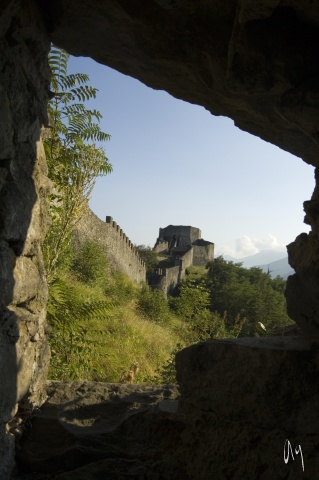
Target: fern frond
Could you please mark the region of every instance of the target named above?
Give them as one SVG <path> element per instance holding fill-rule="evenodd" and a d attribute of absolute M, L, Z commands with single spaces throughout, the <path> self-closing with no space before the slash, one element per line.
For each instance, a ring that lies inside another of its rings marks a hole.
<path fill-rule="evenodd" d="M 110 135 L 109 135 L 104 132 L 102 132 L 97 124 L 90 124 L 82 129 L 81 134 L 81 138 L 82 138 L 87 141 L 89 140 L 101 142 L 110 140 Z"/>
<path fill-rule="evenodd" d="M 84 102 L 89 100 L 92 98 L 96 98 L 97 89 L 91 86 L 87 85 L 80 85 L 79 87 L 75 88 L 71 88 L 70 91 L 73 95 L 75 99 L 76 98 L 80 101 Z"/>
<path fill-rule="evenodd" d="M 71 88 L 76 85 L 82 85 L 86 84 L 89 80 L 89 75 L 82 73 L 77 73 L 75 74 L 71 74 L 65 75 L 61 81 L 61 82 L 66 90 L 66 88 Z"/>
<path fill-rule="evenodd" d="M 77 115 L 82 115 L 86 113 L 87 111 L 83 103 L 74 103 L 71 105 L 69 105 L 64 108 L 62 113 L 67 117 Z"/>
<path fill-rule="evenodd" d="M 90 123 L 95 119 L 99 122 L 102 117 L 101 113 L 94 109 L 95 110 L 86 109 L 84 105 L 81 103 L 72 103 L 74 104 L 65 106 L 61 114 L 67 117 L 68 117 L 80 115 L 86 117 Z"/>
<path fill-rule="evenodd" d="M 53 46 L 49 54 L 49 64 L 53 74 L 55 76 L 61 77 L 62 76 L 66 76 L 67 72 L 67 66 L 69 58 L 69 54 L 65 51 L 61 49 L 59 49 Z"/>
<path fill-rule="evenodd" d="M 90 320 L 93 318 L 100 320 L 102 320 L 109 317 L 114 307 L 113 305 L 107 302 L 101 301 L 86 303 L 82 303 L 78 309 L 77 316 L 78 320 Z"/>
<path fill-rule="evenodd" d="M 111 303 L 104 301 L 87 302 L 80 298 L 74 288 L 62 278 L 55 277 L 51 282 L 49 286 L 49 298 L 47 310 L 47 316 L 49 323 L 60 326 L 65 325 L 70 325 L 79 322 L 95 319 L 102 320 L 109 317 L 114 307 Z"/>

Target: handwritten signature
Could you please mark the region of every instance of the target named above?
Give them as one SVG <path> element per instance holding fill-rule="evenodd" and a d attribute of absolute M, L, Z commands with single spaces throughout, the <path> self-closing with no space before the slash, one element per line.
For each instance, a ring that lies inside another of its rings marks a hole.
<path fill-rule="evenodd" d="M 302 468 L 304 472 L 304 461 L 301 446 L 299 445 L 296 446 L 293 454 L 293 450 L 290 442 L 287 438 L 285 441 L 284 448 L 284 461 L 287 465 L 291 456 L 293 461 L 294 459 L 295 461 L 294 452 L 296 456 L 299 455 L 300 455 L 301 458 Z"/>

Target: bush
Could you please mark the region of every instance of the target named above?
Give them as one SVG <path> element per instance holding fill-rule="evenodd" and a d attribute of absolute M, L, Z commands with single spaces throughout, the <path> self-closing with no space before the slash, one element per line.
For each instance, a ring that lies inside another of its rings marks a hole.
<path fill-rule="evenodd" d="M 169 323 L 170 319 L 170 311 L 167 300 L 164 296 L 162 291 L 158 290 L 151 290 L 146 284 L 141 290 L 138 301 L 138 308 L 140 311 L 151 319 L 160 324 Z"/>
<path fill-rule="evenodd" d="M 103 328 L 99 328 L 98 333 L 94 327 L 94 322 L 99 321 L 102 326 L 112 314 L 113 306 L 108 302 L 99 296 L 95 299 L 91 297 L 89 290 L 94 288 L 82 284 L 69 274 L 65 273 L 63 277 L 53 279 L 49 289 L 49 298 L 47 308 L 47 319 L 52 328 L 50 336 L 50 344 L 52 352 L 52 358 L 49 375 L 51 379 L 65 380 L 82 378 L 86 378 L 91 370 L 98 368 L 98 347 L 105 333 Z"/>
<path fill-rule="evenodd" d="M 121 272 L 113 272 L 111 276 L 107 281 L 104 287 L 104 292 L 106 296 L 110 297 L 115 304 L 120 305 L 125 305 L 129 302 L 137 297 L 139 292 L 139 289 L 136 283 L 134 282 L 127 276 Z"/>
<path fill-rule="evenodd" d="M 72 264 L 72 269 L 76 274 L 80 281 L 89 284 L 101 284 L 107 278 L 107 269 L 108 265 L 106 255 L 103 249 L 99 245 L 87 239 L 80 248 L 76 250 Z"/>
<path fill-rule="evenodd" d="M 136 248 L 141 258 L 145 263 L 147 272 L 152 272 L 158 263 L 158 260 L 157 255 L 151 247 L 143 245 L 135 245 Z"/>

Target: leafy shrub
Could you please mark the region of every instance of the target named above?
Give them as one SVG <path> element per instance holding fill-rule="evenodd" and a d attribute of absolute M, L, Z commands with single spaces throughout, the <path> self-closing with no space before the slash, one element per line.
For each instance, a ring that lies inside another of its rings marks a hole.
<path fill-rule="evenodd" d="M 121 272 L 113 272 L 111 276 L 107 280 L 104 287 L 104 292 L 106 296 L 111 297 L 114 304 L 120 305 L 124 305 L 137 297 L 139 293 L 139 288 L 135 282 L 134 282 L 127 276 Z"/>
<path fill-rule="evenodd" d="M 209 264 L 207 282 L 207 286 L 210 292 L 210 311 L 217 311 L 222 317 L 227 311 L 227 326 L 229 331 L 232 331 L 238 327 L 238 322 L 241 323 L 240 335 L 249 336 L 258 335 L 257 326 L 260 321 L 265 327 L 268 332 L 275 326 L 291 323 L 286 311 L 286 304 L 284 295 L 285 281 L 278 277 L 274 280 L 260 269 L 256 267 L 248 269 L 244 268 L 241 263 L 226 262 L 222 257 L 217 257 L 214 261 Z"/>
<path fill-rule="evenodd" d="M 87 239 L 76 251 L 72 264 L 72 269 L 77 275 L 80 281 L 90 284 L 101 284 L 101 282 L 105 281 L 107 274 L 107 267 L 108 265 L 106 255 L 103 249 L 97 244 Z"/>
<path fill-rule="evenodd" d="M 138 301 L 138 308 L 140 311 L 151 319 L 158 323 L 163 324 L 169 323 L 171 315 L 167 300 L 164 296 L 162 291 L 158 290 L 152 290 L 146 285 L 141 289 Z"/>
<path fill-rule="evenodd" d="M 171 307 L 175 310 L 177 314 L 188 320 L 194 319 L 204 313 L 209 313 L 208 308 L 210 304 L 210 293 L 205 284 L 201 282 L 197 284 L 194 280 L 187 281 L 186 279 L 181 285 L 179 289 L 179 294 L 177 297 L 173 297 L 170 303 Z"/>
<path fill-rule="evenodd" d="M 49 299 L 47 309 L 47 318 L 49 323 L 52 327 L 52 332 L 50 335 L 50 344 L 52 351 L 52 357 L 49 374 L 52 379 L 66 380 L 73 379 L 87 378 L 90 371 L 98 365 L 96 356 L 98 355 L 96 348 L 99 342 L 94 339 L 97 333 L 92 327 L 92 320 L 99 320 L 103 322 L 111 315 L 112 305 L 106 301 L 88 301 L 82 294 L 83 290 L 76 280 L 69 275 L 65 275 L 65 277 L 55 278 L 49 286 Z M 100 329 L 98 336 L 101 340 L 101 334 L 106 333 Z"/>

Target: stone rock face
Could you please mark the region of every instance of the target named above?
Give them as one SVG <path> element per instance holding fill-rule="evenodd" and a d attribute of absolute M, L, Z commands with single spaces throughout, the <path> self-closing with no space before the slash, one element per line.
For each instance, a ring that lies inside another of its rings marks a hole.
<path fill-rule="evenodd" d="M 250 338 L 209 341 L 189 347 L 176 354 L 177 376 L 181 396 L 178 416 L 184 420 L 185 428 L 181 436 L 182 441 L 179 448 L 180 460 L 184 455 L 186 472 L 192 478 L 199 480 L 213 478 L 217 480 L 257 480 L 286 479 L 293 480 L 318 478 L 319 470 L 318 452 L 319 442 L 318 416 L 319 412 L 317 381 L 319 374 L 319 343 L 311 343 L 300 337 L 277 337 L 273 338 Z M 295 453 L 301 447 L 302 455 Z M 304 463 L 304 471 L 302 467 L 302 458 Z M 288 440 L 292 448 L 291 453 Z"/>
<path fill-rule="evenodd" d="M 165 386 L 126 385 L 77 382 L 68 383 L 48 382 L 48 400 L 35 416 L 20 442 L 17 452 L 19 470 L 14 480 L 43 480 L 47 478 L 57 480 L 90 479 L 205 480 L 211 479 L 220 480 L 312 480 L 319 475 L 319 394 L 317 384 L 319 376 L 319 342 L 309 342 L 301 337 L 278 337 L 274 338 L 249 338 L 208 341 L 191 346 L 178 353 L 176 359 L 179 387 Z"/>
<path fill-rule="evenodd" d="M 182 424 L 175 418 L 178 402 L 178 392 L 175 386 L 157 386 L 110 384 L 87 382 L 48 382 L 48 399 L 32 422 L 32 428 L 23 438 L 17 451 L 18 464 L 20 472 L 18 478 L 46 478 L 46 474 L 50 474 L 50 478 L 62 480 L 73 479 L 93 480 L 98 478 L 119 479 L 125 478 L 136 479 L 143 478 L 156 479 L 187 480 L 184 469 L 171 458 L 171 450 L 173 443 L 178 442 Z"/>
<path fill-rule="evenodd" d="M 48 369 L 49 355 L 45 332 L 45 309 L 47 291 L 42 262 L 41 245 L 46 229 L 46 198 L 49 186 L 46 176 L 46 161 L 40 138 L 41 125 L 46 121 L 46 109 L 49 87 L 49 73 L 47 59 L 49 40 L 35 1 L 5 0 L 0 7 L 0 106 L 1 110 L 0 131 L 0 312 L 1 319 L 0 326 L 0 478 L 6 480 L 12 467 L 14 451 L 14 436 L 9 431 L 20 402 L 20 408 L 30 410 L 45 399 L 44 385 Z"/>

